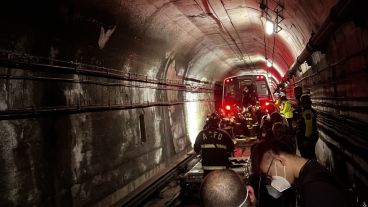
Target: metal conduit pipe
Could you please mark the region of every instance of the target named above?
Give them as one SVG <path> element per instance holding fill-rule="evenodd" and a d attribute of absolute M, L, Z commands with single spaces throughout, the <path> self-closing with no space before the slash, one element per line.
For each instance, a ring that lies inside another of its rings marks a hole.
<path fill-rule="evenodd" d="M 353 8 L 354 0 L 350 0 L 344 1 L 340 0 L 331 10 L 329 15 L 323 23 L 317 32 L 312 34 L 305 48 L 297 58 L 285 75 L 282 79 L 281 83 L 277 86 L 276 91 L 284 87 L 284 83 L 289 80 L 295 75 L 301 64 L 303 64 L 315 51 L 320 50 L 323 46 L 329 39 L 333 33 L 334 33 L 347 17 Z"/>
<path fill-rule="evenodd" d="M 136 82 L 156 84 L 159 85 L 179 87 L 191 87 L 204 88 L 212 90 L 211 83 L 198 80 L 194 79 L 188 79 L 184 80 L 192 83 L 184 83 L 183 81 L 179 80 L 159 79 L 140 74 L 126 73 L 121 70 L 90 65 L 79 63 L 61 61 L 30 56 L 29 55 L 23 56 L 19 54 L 15 54 L 9 53 L 5 51 L 0 51 L 0 67 L 19 69 L 33 71 L 41 71 L 55 73 L 86 75 L 98 77 L 102 77 L 120 80 L 132 81 Z M 45 63 L 45 62 L 54 61 L 58 61 L 58 64 L 53 64 Z"/>
<path fill-rule="evenodd" d="M 92 112 L 102 111 L 121 110 L 132 109 L 153 107 L 160 106 L 168 106 L 179 105 L 184 104 L 190 102 L 215 102 L 215 100 L 209 99 L 200 99 L 196 100 L 181 100 L 168 102 L 163 101 L 159 102 L 135 103 L 120 104 L 98 105 L 76 105 L 64 106 L 42 107 L 26 107 L 18 109 L 12 109 L 4 111 L 0 111 L 0 120 L 4 120 L 19 119 L 40 117 L 60 115 L 70 114 L 74 114 Z"/>

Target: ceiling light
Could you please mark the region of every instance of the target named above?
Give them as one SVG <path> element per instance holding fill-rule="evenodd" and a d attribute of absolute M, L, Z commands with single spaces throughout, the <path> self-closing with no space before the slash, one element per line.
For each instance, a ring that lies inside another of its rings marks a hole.
<path fill-rule="evenodd" d="M 269 21 L 271 20 L 266 20 L 265 29 L 266 34 L 271 35 L 272 34 L 274 29 L 274 25 L 273 22 Z"/>
<path fill-rule="evenodd" d="M 272 65 L 273 65 L 271 60 L 267 59 L 266 61 L 267 67 L 272 67 Z"/>

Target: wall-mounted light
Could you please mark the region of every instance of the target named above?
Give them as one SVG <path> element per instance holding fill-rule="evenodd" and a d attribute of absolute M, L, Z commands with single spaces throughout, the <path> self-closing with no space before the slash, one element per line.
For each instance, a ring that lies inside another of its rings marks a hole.
<path fill-rule="evenodd" d="M 265 26 L 265 30 L 266 34 L 271 35 L 274 31 L 274 23 L 272 21 L 268 20 L 266 20 Z"/>

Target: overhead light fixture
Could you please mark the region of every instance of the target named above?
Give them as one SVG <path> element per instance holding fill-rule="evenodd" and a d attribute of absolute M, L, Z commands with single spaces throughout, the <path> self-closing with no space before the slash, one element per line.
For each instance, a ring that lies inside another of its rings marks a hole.
<path fill-rule="evenodd" d="M 265 30 L 266 34 L 271 35 L 273 33 L 274 29 L 274 23 L 272 21 L 268 20 L 266 20 L 265 26 Z"/>
<path fill-rule="evenodd" d="M 267 59 L 266 61 L 267 67 L 272 67 L 272 65 L 273 65 L 271 60 Z"/>

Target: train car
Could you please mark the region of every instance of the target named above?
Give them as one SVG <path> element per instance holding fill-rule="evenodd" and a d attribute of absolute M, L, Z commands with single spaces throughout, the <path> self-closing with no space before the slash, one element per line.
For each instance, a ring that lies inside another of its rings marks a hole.
<path fill-rule="evenodd" d="M 256 96 L 259 102 L 261 108 L 265 108 L 273 101 L 273 97 L 270 89 L 268 79 L 266 74 L 260 74 L 256 75 L 245 75 L 235 76 L 229 77 L 224 79 L 223 83 L 222 100 L 222 108 L 228 111 L 234 110 L 235 105 L 240 107 L 244 107 L 243 98 L 243 91 L 246 86 L 254 88 Z"/>

